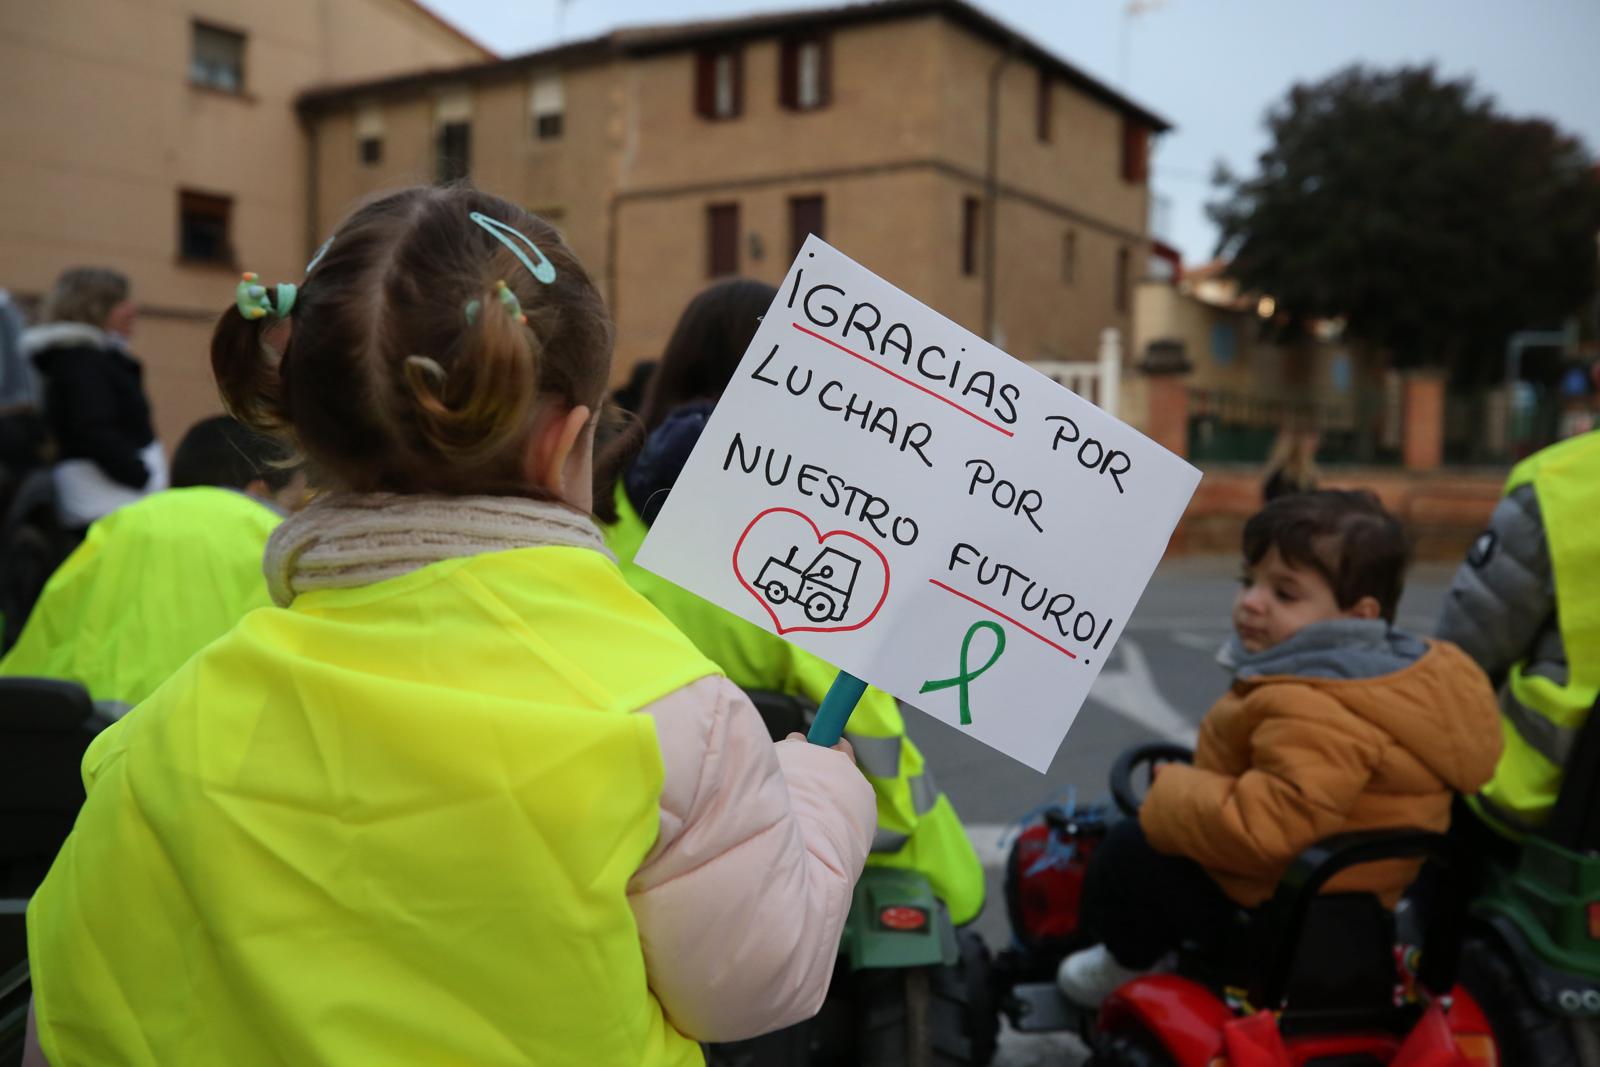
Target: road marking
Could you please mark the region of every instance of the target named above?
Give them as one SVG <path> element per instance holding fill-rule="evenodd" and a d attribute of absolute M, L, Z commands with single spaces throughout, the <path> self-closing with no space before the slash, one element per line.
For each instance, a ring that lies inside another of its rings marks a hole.
<path fill-rule="evenodd" d="M 1193 746 L 1197 731 L 1197 724 L 1168 702 L 1158 687 L 1143 651 L 1138 643 L 1123 636 L 1117 646 L 1122 666 L 1118 669 L 1104 668 L 1090 691 L 1090 698 L 1104 704 L 1123 717 L 1146 728 L 1163 740 Z"/>
<path fill-rule="evenodd" d="M 1180 646 L 1202 652 L 1216 653 L 1226 639 L 1214 633 L 1210 634 L 1187 631 L 1175 631 L 1170 634 L 1171 639 Z"/>

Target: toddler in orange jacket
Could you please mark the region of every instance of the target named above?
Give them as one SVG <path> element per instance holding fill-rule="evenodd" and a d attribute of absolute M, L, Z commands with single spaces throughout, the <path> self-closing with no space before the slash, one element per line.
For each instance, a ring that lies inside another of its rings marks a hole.
<path fill-rule="evenodd" d="M 1193 764 L 1163 766 L 1136 819 L 1119 822 L 1096 853 L 1087 876 L 1081 915 L 1084 929 L 1103 942 L 1066 958 L 1057 976 L 1062 990 L 1072 1001 L 1092 1007 L 1123 982 L 1149 969 L 1182 942 L 1229 930 L 1235 911 L 1264 903 L 1295 856 L 1318 840 L 1345 832 L 1402 827 L 1442 831 L 1448 828 L 1453 791 L 1471 792 L 1489 778 L 1499 754 L 1498 708 L 1487 678 L 1467 656 L 1449 642 L 1427 641 L 1392 627 L 1407 560 L 1405 532 L 1369 492 L 1317 491 L 1277 498 L 1248 522 L 1243 536 L 1244 571 L 1232 612 L 1234 634 L 1218 659 L 1233 673 L 1232 686 L 1201 723 Z M 1373 891 L 1391 908 L 1417 871 L 1416 863 L 1400 861 L 1356 867 L 1331 881 L 1326 891 Z"/>

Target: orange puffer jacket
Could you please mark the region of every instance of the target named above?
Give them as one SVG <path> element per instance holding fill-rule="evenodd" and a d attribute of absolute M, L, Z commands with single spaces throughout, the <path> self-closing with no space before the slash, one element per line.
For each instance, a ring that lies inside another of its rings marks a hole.
<path fill-rule="evenodd" d="M 1449 825 L 1452 792 L 1473 793 L 1492 775 L 1501 747 L 1497 702 L 1485 675 L 1464 653 L 1448 642 L 1429 641 L 1427 651 L 1403 669 L 1371 678 L 1335 679 L 1282 674 L 1238 679 L 1202 721 L 1193 766 L 1174 765 L 1163 768 L 1142 806 L 1139 820 L 1152 846 L 1162 853 L 1185 855 L 1200 863 L 1231 898 L 1249 907 L 1268 899 L 1291 860 L 1312 843 L 1337 833 L 1405 826 L 1443 832 Z M 1419 868 L 1416 862 L 1394 861 L 1350 869 L 1328 883 L 1326 892 L 1371 891 L 1392 908 Z"/>

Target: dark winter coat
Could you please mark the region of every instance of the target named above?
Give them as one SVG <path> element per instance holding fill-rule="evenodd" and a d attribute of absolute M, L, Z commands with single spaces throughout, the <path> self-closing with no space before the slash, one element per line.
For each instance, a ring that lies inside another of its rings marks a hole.
<path fill-rule="evenodd" d="M 139 452 L 154 440 L 149 403 L 144 391 L 141 365 L 106 333 L 86 324 L 63 322 L 39 326 L 24 332 L 22 346 L 41 376 L 46 420 L 55 440 L 59 459 L 89 459 L 109 478 L 132 489 L 142 489 L 151 476 Z"/>

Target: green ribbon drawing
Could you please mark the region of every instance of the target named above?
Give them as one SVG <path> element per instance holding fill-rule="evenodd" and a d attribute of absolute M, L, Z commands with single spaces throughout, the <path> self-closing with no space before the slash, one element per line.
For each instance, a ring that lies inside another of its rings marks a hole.
<path fill-rule="evenodd" d="M 971 725 L 971 712 L 969 694 L 969 685 L 997 662 L 1005 649 L 1006 637 L 1004 629 L 997 623 L 987 620 L 980 620 L 972 625 L 965 634 L 960 651 L 960 672 L 955 677 L 924 682 L 919 692 L 926 693 L 959 685 L 960 724 Z M 968 654 L 974 635 L 981 630 L 993 631 L 996 641 L 989 660 L 975 670 L 969 669 Z"/>

